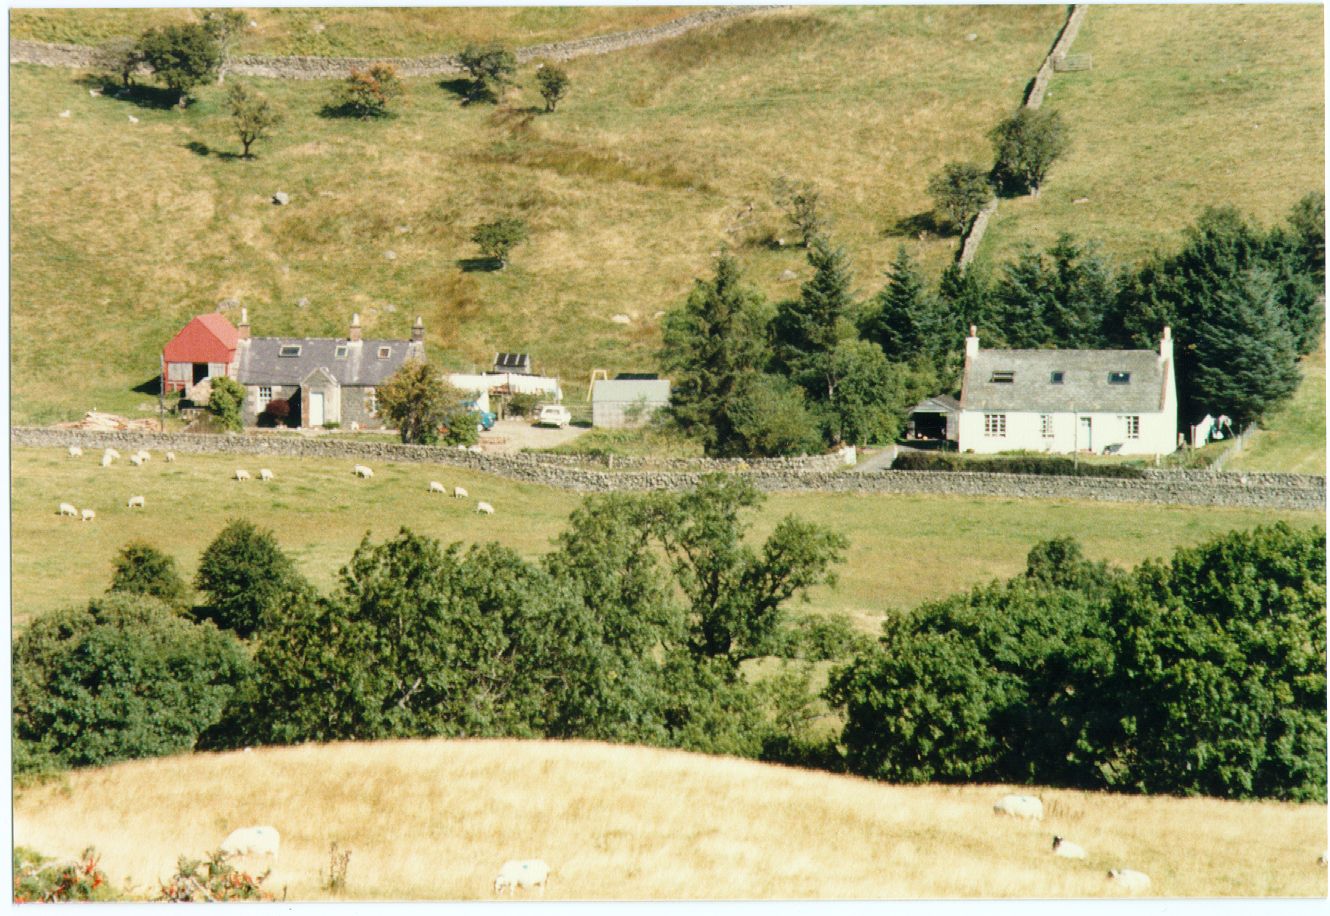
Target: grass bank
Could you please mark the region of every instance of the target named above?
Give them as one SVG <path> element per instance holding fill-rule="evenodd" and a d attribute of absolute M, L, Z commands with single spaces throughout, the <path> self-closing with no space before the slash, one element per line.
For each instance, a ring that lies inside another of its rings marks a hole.
<path fill-rule="evenodd" d="M 1041 794 L 1047 815 L 1039 826 L 993 816 L 992 807 L 1005 788 L 985 785 L 897 787 L 841 776 L 680 752 L 578 742 L 433 741 L 316 745 L 146 760 L 68 774 L 63 783 L 21 791 L 15 802 L 14 841 L 62 857 L 95 843 L 110 879 L 152 891 L 182 853 L 199 857 L 239 825 L 271 824 L 281 833 L 281 852 L 267 885 L 294 900 L 470 900 L 491 898 L 493 877 L 507 858 L 544 858 L 553 869 L 545 899 L 561 900 L 1111 897 L 1106 869 L 1129 866 L 1152 876 L 1151 894 L 1168 897 L 1325 896 L 1326 870 L 1315 862 L 1326 843 L 1325 806 L 1114 795 L 1021 787 Z M 336 898 L 320 887 L 331 843 L 351 852 L 345 891 Z M 1049 847 L 1056 832 L 1087 848 L 1084 862 L 1053 857 Z"/>
<path fill-rule="evenodd" d="M 1242 452 L 1230 460 L 1226 466 L 1228 470 L 1270 471 L 1324 475 L 1326 471 L 1326 395 L 1325 342 L 1323 337 L 1320 347 L 1301 361 L 1302 381 L 1290 401 L 1269 416 L 1264 425 L 1249 436 Z"/>
<path fill-rule="evenodd" d="M 87 600 L 107 588 L 118 551 L 131 539 L 144 539 L 173 556 L 186 576 L 193 577 L 199 555 L 229 518 L 242 517 L 272 530 L 304 574 L 321 588 L 330 588 L 366 531 L 382 541 L 404 526 L 447 543 L 498 541 L 531 558 L 544 553 L 579 501 L 576 494 L 457 469 L 414 464 L 374 464 L 375 476 L 367 481 L 352 477 L 350 460 L 182 455 L 171 465 L 155 459 L 139 469 L 121 461 L 103 470 L 95 454 L 72 460 L 61 450 L 17 448 L 12 451 L 12 588 L 14 625 L 22 627 L 33 615 Z M 838 587 L 814 590 L 809 610 L 849 612 L 866 631 L 876 632 L 883 614 L 1021 571 L 1032 544 L 1056 536 L 1077 537 L 1090 557 L 1128 566 L 1224 532 L 1282 519 L 1306 527 L 1324 522 L 1322 513 L 1010 499 L 849 494 L 782 494 L 769 497 L 755 523 L 754 534 L 765 537 L 787 513 L 832 526 L 845 534 L 851 543 Z M 98 518 L 88 523 L 56 515 L 61 501 L 95 509 Z M 466 487 L 471 498 L 463 501 L 427 493 L 430 480 Z M 260 463 L 276 473 L 272 482 L 230 480 L 237 466 L 256 476 Z M 495 516 L 475 514 L 475 499 L 493 503 Z M 125 508 L 132 495 L 145 495 L 145 510 Z"/>

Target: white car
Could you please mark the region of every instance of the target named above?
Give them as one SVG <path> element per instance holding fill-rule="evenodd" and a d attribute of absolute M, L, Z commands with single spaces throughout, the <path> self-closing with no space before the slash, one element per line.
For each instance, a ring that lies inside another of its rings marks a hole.
<path fill-rule="evenodd" d="M 547 426 L 553 426 L 557 428 L 562 428 L 568 425 L 572 419 L 570 411 L 565 406 L 557 405 L 541 405 L 537 411 L 537 425 Z"/>

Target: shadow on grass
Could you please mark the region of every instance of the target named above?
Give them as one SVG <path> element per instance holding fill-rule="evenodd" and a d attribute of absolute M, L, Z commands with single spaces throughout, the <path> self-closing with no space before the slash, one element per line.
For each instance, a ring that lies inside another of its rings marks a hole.
<path fill-rule="evenodd" d="M 318 116 L 325 119 L 340 119 L 370 121 L 388 120 L 395 117 L 395 113 L 385 110 L 377 110 L 367 109 L 350 103 L 334 104 L 329 103 L 319 109 Z"/>
<path fill-rule="evenodd" d="M 160 393 L 161 380 L 160 376 L 155 375 L 142 383 L 132 388 L 135 393 L 156 396 Z"/>
<path fill-rule="evenodd" d="M 483 258 L 468 258 L 460 259 L 456 262 L 463 272 L 490 272 L 502 270 L 505 266 L 503 261 L 497 258 Z"/>
<path fill-rule="evenodd" d="M 122 102 L 141 108 L 160 110 L 170 110 L 178 107 L 179 95 L 176 91 L 165 88 L 132 84 L 128 87 L 124 86 L 114 78 L 103 74 L 85 74 L 75 79 L 76 83 L 92 90 L 97 90 L 103 99 Z"/>
<path fill-rule="evenodd" d="M 939 223 L 932 210 L 917 213 L 900 219 L 894 224 L 887 227 L 883 230 L 883 235 L 889 237 L 935 235 L 941 237 L 956 236 L 960 235 L 953 227 Z"/>
<path fill-rule="evenodd" d="M 183 145 L 184 148 L 202 157 L 214 156 L 219 159 L 225 161 L 241 160 L 245 158 L 240 154 L 231 151 L 215 150 L 205 144 L 198 141 L 191 141 Z"/>

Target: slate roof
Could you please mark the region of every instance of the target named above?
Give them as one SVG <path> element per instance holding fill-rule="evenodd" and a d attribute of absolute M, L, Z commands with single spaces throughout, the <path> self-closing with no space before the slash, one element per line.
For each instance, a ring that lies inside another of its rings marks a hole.
<path fill-rule="evenodd" d="M 948 394 L 942 394 L 924 399 L 913 407 L 910 413 L 935 413 L 950 414 L 959 411 L 960 405 L 957 399 Z"/>
<path fill-rule="evenodd" d="M 996 410 L 1042 412 L 1097 412 L 1142 413 L 1159 412 L 1163 407 L 1169 364 L 1153 350 L 993 350 L 980 351 L 967 359 L 960 402 L 962 410 Z M 1109 374 L 1130 372 L 1130 381 L 1125 384 L 1109 384 Z M 992 382 L 994 372 L 1013 372 L 1011 383 Z M 1061 384 L 1051 382 L 1052 372 L 1063 372 Z"/>
<path fill-rule="evenodd" d="M 343 338 L 313 338 L 255 337 L 239 347 L 237 376 L 240 383 L 246 385 L 298 385 L 311 372 L 320 367 L 326 368 L 341 386 L 372 387 L 382 384 L 398 370 L 410 355 L 424 360 L 423 342 L 403 340 L 363 340 L 357 343 Z M 278 356 L 281 346 L 301 346 L 300 355 L 295 357 Z M 388 347 L 391 353 L 387 358 L 378 358 L 380 347 Z M 338 346 L 347 347 L 347 355 L 342 358 L 335 357 Z"/>
<path fill-rule="evenodd" d="M 645 397 L 647 404 L 668 404 L 671 389 L 669 380 L 617 380 L 597 380 L 593 387 L 592 397 L 593 403 L 626 402 L 631 403 Z"/>

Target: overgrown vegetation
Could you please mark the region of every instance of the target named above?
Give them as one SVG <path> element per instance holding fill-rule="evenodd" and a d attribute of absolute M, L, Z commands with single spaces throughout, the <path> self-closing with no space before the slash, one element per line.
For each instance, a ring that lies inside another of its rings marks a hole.
<path fill-rule="evenodd" d="M 99 866 L 100 857 L 92 847 L 85 849 L 74 863 L 56 863 L 32 849 L 16 846 L 13 850 L 13 903 L 61 903 L 77 901 L 113 901 L 117 896 L 109 885 L 105 874 Z"/>

